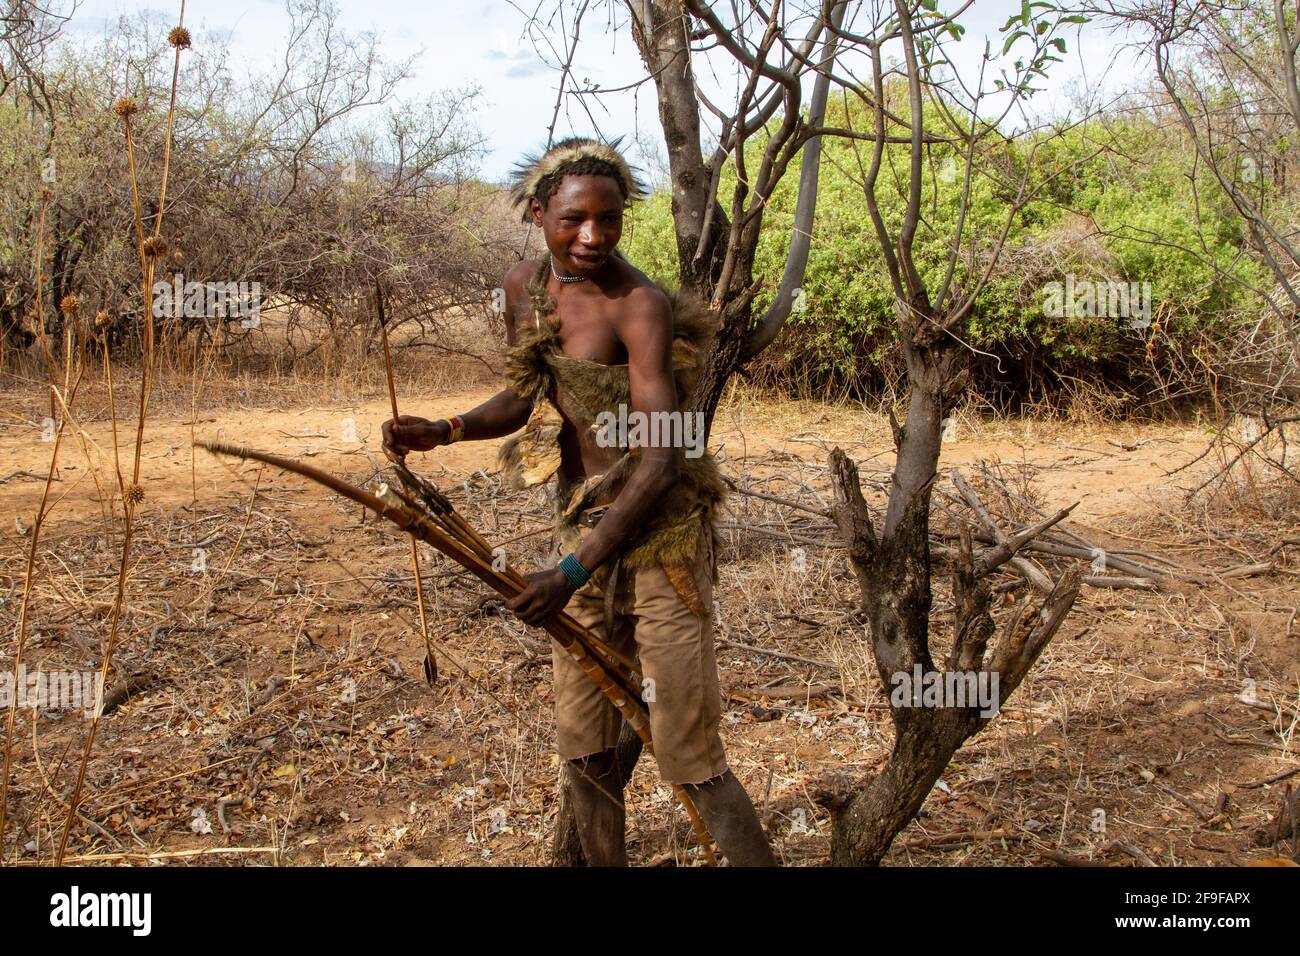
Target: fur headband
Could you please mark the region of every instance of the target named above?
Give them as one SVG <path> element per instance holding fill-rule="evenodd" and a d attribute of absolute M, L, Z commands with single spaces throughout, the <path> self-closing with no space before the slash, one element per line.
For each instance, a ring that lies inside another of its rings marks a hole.
<path fill-rule="evenodd" d="M 537 196 L 542 181 L 583 160 L 591 159 L 607 163 L 613 168 L 629 201 L 643 198 L 646 189 L 634 173 L 632 168 L 618 150 L 621 138 L 607 144 L 583 137 L 573 137 L 559 141 L 543 154 L 527 157 L 517 165 L 511 176 L 511 202 L 517 207 L 522 207 L 522 218 L 524 222 L 530 221 L 529 201 Z"/>

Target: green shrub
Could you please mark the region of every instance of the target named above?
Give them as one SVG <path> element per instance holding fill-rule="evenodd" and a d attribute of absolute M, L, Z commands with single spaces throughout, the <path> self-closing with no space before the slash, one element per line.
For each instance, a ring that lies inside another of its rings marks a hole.
<path fill-rule="evenodd" d="M 1160 375 L 1162 362 L 1174 362 L 1203 335 L 1225 335 L 1255 299 L 1241 284 L 1219 276 L 1216 267 L 1253 284 L 1266 284 L 1262 266 L 1242 254 L 1243 235 L 1234 212 L 1211 176 L 1200 174 L 1193 192 L 1187 171 L 1193 168 L 1187 145 L 1177 135 L 1140 118 L 1080 126 L 1052 139 L 1015 141 L 1013 161 L 1022 169 L 1027 165 L 1042 188 L 1035 200 L 1014 215 L 997 268 L 965 319 L 963 338 L 977 351 L 974 366 L 976 388 L 1002 405 L 1049 399 L 1070 379 L 1082 377 L 1140 397 Z M 894 297 L 860 184 L 855 144 L 837 138 L 825 142 L 814 235 L 801 303 L 776 341 L 753 365 L 757 375 L 774 385 L 806 384 L 815 392 L 871 397 L 897 378 Z M 914 246 L 917 265 L 933 295 L 944 275 L 961 200 L 964 167 L 946 148 L 934 147 L 928 155 L 920 224 Z M 1149 284 L 1152 327 L 1135 329 L 1126 318 L 1044 314 L 1045 287 L 1071 273 L 1079 280 Z M 1013 198 L 977 162 L 954 285 L 958 288 L 971 279 L 969 251 L 982 269 L 1012 209 Z M 675 247 L 667 193 L 650 197 L 632 216 L 625 247 L 631 260 L 660 281 L 675 282 Z M 754 272 L 767 280 L 755 303 L 755 316 L 769 306 L 782 272 L 796 200 L 797 175 L 786 175 L 766 208 Z M 881 215 L 895 232 L 905 212 L 907 145 L 889 145 L 880 178 Z M 733 170 L 727 168 L 719 195 L 729 200 Z M 864 129 L 864 116 L 853 115 L 852 126 Z M 829 124 L 846 125 L 842 109 Z M 755 164 L 762 143 L 751 143 Z"/>

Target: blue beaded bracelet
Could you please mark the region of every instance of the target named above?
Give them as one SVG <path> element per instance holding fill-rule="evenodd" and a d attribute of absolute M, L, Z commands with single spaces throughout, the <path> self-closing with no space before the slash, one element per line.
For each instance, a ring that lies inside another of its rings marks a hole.
<path fill-rule="evenodd" d="M 568 581 L 576 587 L 581 587 L 590 579 L 591 575 L 581 564 L 572 552 L 560 561 L 559 567 Z"/>

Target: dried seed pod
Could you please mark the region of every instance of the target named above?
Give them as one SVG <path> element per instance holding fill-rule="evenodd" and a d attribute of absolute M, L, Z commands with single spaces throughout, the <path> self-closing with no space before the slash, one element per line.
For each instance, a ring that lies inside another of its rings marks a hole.
<path fill-rule="evenodd" d="M 126 499 L 133 504 L 138 504 L 143 502 L 145 495 L 141 486 L 137 484 L 133 484 L 127 489 Z"/>
<path fill-rule="evenodd" d="M 105 329 L 111 324 L 112 320 L 108 312 L 104 310 L 101 310 L 96 313 L 94 320 L 94 324 L 97 329 Z"/>
<path fill-rule="evenodd" d="M 130 96 L 117 99 L 113 106 L 113 111 L 124 120 L 128 119 L 134 114 L 139 111 L 139 106 Z"/>
<path fill-rule="evenodd" d="M 166 255 L 168 251 L 168 245 L 166 240 L 160 236 L 150 236 L 144 240 L 143 247 L 146 254 L 152 258 L 160 258 Z"/>
<path fill-rule="evenodd" d="M 185 49 L 191 47 L 191 34 L 187 29 L 181 26 L 177 26 L 171 30 L 168 36 L 168 40 L 169 44 L 178 49 Z"/>
<path fill-rule="evenodd" d="M 81 300 L 79 296 L 74 293 L 69 293 L 60 300 L 59 307 L 64 316 L 70 318 L 74 319 L 79 315 L 81 306 Z"/>

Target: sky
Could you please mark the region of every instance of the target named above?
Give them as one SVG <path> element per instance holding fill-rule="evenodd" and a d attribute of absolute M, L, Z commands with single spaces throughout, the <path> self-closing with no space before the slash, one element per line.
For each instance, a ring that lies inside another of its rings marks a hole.
<path fill-rule="evenodd" d="M 555 10 L 555 0 L 492 0 L 401 2 L 397 0 L 341 0 L 339 26 L 348 33 L 374 32 L 384 56 L 393 60 L 415 55 L 414 74 L 399 94 L 412 99 L 473 84 L 483 90 L 472 120 L 484 138 L 481 176 L 500 182 L 518 157 L 543 147 L 555 105 L 559 61 L 540 35 L 530 40 L 525 10 Z M 290 21 L 282 0 L 188 0 L 184 20 L 199 42 L 210 33 L 227 39 L 235 75 L 269 71 L 283 51 Z M 1044 112 L 1063 112 L 1079 89 L 1086 87 L 1116 94 L 1149 82 L 1150 66 L 1098 27 L 1089 25 L 1066 32 L 1068 52 L 1032 103 Z M 570 96 L 561 112 L 555 136 L 598 133 L 640 144 L 632 149 L 633 158 L 654 173 L 654 157 L 663 155 L 654 86 L 646 81 L 638 89 L 584 100 L 591 116 Z M 584 21 L 573 76 L 610 89 L 643 81 L 646 75 L 627 26 L 623 3 L 594 0 Z M 114 31 L 120 17 L 151 10 L 173 24 L 180 7 L 146 0 L 82 0 L 64 33 L 73 41 L 92 40 Z M 977 0 L 960 19 L 968 32 L 952 54 L 961 73 L 974 77 L 987 35 L 1001 48 L 999 28 L 1020 6 L 1018 0 Z M 696 70 L 707 91 L 724 97 L 735 87 L 725 70 L 727 59 L 717 54 Z M 563 41 L 557 26 L 551 35 L 557 46 Z"/>

